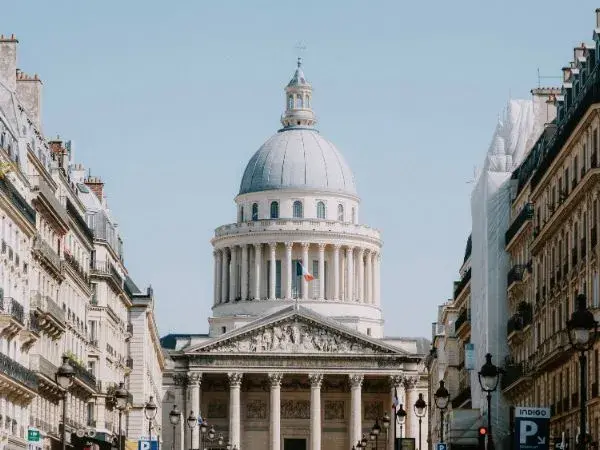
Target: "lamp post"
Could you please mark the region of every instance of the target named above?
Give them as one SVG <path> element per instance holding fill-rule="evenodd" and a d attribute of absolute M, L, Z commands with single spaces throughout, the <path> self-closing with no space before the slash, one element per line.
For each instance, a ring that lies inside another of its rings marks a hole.
<path fill-rule="evenodd" d="M 419 450 L 422 450 L 422 420 L 426 413 L 427 404 L 424 400 L 422 392 L 421 394 L 420 392 L 418 398 L 414 405 L 414 411 L 419 420 Z"/>
<path fill-rule="evenodd" d="M 400 423 L 400 438 L 403 438 L 403 426 L 405 422 L 407 414 L 406 410 L 404 410 L 403 405 L 404 404 L 399 404 L 399 408 L 397 412 L 396 411 L 396 415 L 399 425 Z"/>
<path fill-rule="evenodd" d="M 119 450 L 122 450 L 122 414 L 126 409 L 128 405 L 129 396 L 129 392 L 125 388 L 123 382 L 121 382 L 116 390 L 115 389 L 114 396 L 116 406 L 119 412 L 118 420 L 119 440 Z"/>
<path fill-rule="evenodd" d="M 378 448 L 378 437 L 381 432 L 381 427 L 378 420 L 376 417 L 376 421 L 371 430 L 371 440 L 375 440 L 375 449 L 377 450 Z M 389 427 L 389 422 L 388 425 Z"/>
<path fill-rule="evenodd" d="M 367 448 L 368 440 L 365 433 L 363 433 L 362 438 L 359 442 L 361 446 L 361 448 Z"/>
<path fill-rule="evenodd" d="M 196 416 L 194 415 L 193 411 L 189 411 L 191 412 L 187 418 L 187 424 L 190 429 L 190 450 L 193 450 L 193 442 L 192 444 L 193 438 L 193 429 L 194 429 L 196 425 L 198 420 Z"/>
<path fill-rule="evenodd" d="M 440 431 L 440 442 L 444 444 L 444 414 L 449 402 L 450 396 L 448 390 L 445 388 L 443 380 L 439 380 L 439 387 L 434 394 L 434 398 L 436 406 L 440 411 L 440 422 L 441 426 Z"/>
<path fill-rule="evenodd" d="M 479 382 L 481 387 L 487 394 L 487 413 L 488 425 L 487 450 L 494 450 L 494 445 L 492 435 L 491 412 L 491 396 L 498 386 L 500 375 L 504 373 L 503 369 L 499 368 L 492 363 L 492 355 L 488 352 L 485 357 L 486 361 L 478 373 Z"/>
<path fill-rule="evenodd" d="M 149 441 L 151 441 L 151 434 L 152 422 L 154 419 L 157 413 L 157 406 L 155 402 L 154 401 L 153 396 L 149 396 L 149 401 L 145 404 L 144 408 L 144 412 L 146 417 L 148 421 Z"/>
<path fill-rule="evenodd" d="M 63 403 L 63 409 L 62 414 L 63 418 L 62 441 L 62 450 L 66 450 L 66 443 L 67 399 L 67 393 L 73 382 L 73 378 L 75 374 L 74 369 L 69 362 L 69 358 L 63 355 L 63 363 L 58 369 L 56 373 L 56 381 L 59 386 L 64 390 Z"/>
<path fill-rule="evenodd" d="M 389 442 L 389 430 L 391 422 L 391 420 L 390 415 L 386 411 L 382 419 L 383 430 L 384 428 L 386 435 L 386 442 Z"/>
<path fill-rule="evenodd" d="M 179 425 L 181 418 L 181 412 L 178 408 L 177 405 L 174 405 L 172 410 L 170 411 L 169 416 L 169 420 L 173 427 L 173 429 L 172 450 L 175 450 L 176 430 L 177 425 Z"/>
<path fill-rule="evenodd" d="M 586 419 L 586 371 L 587 361 L 586 352 L 591 349 L 597 336 L 598 328 L 598 323 L 594 318 L 593 314 L 587 309 L 585 295 L 579 294 L 576 299 L 576 308 L 567 322 L 567 328 L 570 343 L 574 350 L 579 351 L 580 373 L 580 432 L 578 446 L 581 449 L 585 449 L 587 440 Z"/>

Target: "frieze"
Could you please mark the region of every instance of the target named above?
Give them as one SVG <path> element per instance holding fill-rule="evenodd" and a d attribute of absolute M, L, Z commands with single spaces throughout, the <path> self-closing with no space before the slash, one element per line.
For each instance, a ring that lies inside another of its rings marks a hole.
<path fill-rule="evenodd" d="M 205 369 L 206 367 L 231 368 L 235 369 L 242 368 L 287 368 L 302 371 L 321 369 L 340 369 L 340 371 L 344 371 L 348 369 L 364 369 L 373 370 L 377 369 L 386 370 L 400 370 L 404 368 L 404 362 L 398 359 L 387 358 L 383 360 L 372 358 L 350 358 L 338 359 L 304 358 L 299 358 L 293 355 L 286 357 L 277 358 L 271 357 L 237 357 L 234 355 L 227 355 L 223 358 L 199 354 L 197 355 L 190 355 L 190 364 L 201 366 Z"/>
<path fill-rule="evenodd" d="M 324 420 L 344 420 L 344 400 L 325 400 L 324 403 Z"/>
<path fill-rule="evenodd" d="M 220 353 L 224 352 L 261 353 L 315 353 L 360 354 L 378 353 L 385 354 L 395 354 L 391 350 L 368 343 L 355 337 L 351 337 L 332 329 L 326 329 L 316 324 L 302 321 L 295 320 L 287 322 L 276 323 L 208 346 L 200 349 L 200 352 L 213 352 Z"/>
<path fill-rule="evenodd" d="M 368 401 L 364 403 L 364 418 L 367 420 L 374 420 L 379 419 L 383 416 L 384 412 L 383 401 Z"/>
<path fill-rule="evenodd" d="M 246 413 L 246 419 L 266 419 L 267 413 L 267 406 L 265 402 L 257 399 L 258 400 L 250 400 L 247 402 Z"/>
<path fill-rule="evenodd" d="M 284 419 L 310 419 L 310 402 L 305 400 L 283 400 L 281 403 L 281 417 Z"/>
<path fill-rule="evenodd" d="M 207 410 L 207 418 L 212 419 L 218 419 L 227 418 L 227 404 L 224 400 L 212 399 L 214 400 L 209 400 Z"/>

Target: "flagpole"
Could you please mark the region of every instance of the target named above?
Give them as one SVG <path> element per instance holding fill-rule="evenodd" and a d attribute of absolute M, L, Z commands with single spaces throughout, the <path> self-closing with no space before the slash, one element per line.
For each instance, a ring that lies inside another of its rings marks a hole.
<path fill-rule="evenodd" d="M 396 408 L 396 401 L 398 401 L 397 391 L 397 387 L 395 385 L 394 390 L 394 394 L 393 411 L 394 417 L 393 438 L 393 450 L 396 450 L 396 441 L 397 433 L 396 429 L 397 425 L 397 421 L 398 419 L 396 413 L 397 413 Z"/>

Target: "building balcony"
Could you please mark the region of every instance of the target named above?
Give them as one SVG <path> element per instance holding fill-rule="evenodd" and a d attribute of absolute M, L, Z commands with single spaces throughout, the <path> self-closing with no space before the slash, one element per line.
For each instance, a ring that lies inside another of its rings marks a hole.
<path fill-rule="evenodd" d="M 505 244 L 508 249 L 511 243 L 518 234 L 520 230 L 524 228 L 524 224 L 525 225 L 532 222 L 530 222 L 534 215 L 534 207 L 532 203 L 526 203 L 517 216 L 513 221 L 505 234 Z"/>
<path fill-rule="evenodd" d="M 19 335 L 19 339 L 21 342 L 22 349 L 28 349 L 39 339 L 41 332 L 40 322 L 38 317 L 31 311 L 27 320 L 26 319 L 25 327 L 20 330 Z"/>
<path fill-rule="evenodd" d="M 10 338 L 12 338 L 21 332 L 25 328 L 24 309 L 22 305 L 14 299 L 9 297 L 0 298 L 0 333 Z"/>
<path fill-rule="evenodd" d="M 36 374 L 5 354 L 0 353 L 0 391 L 12 401 L 21 405 L 27 405 L 37 394 L 38 385 Z"/>
<path fill-rule="evenodd" d="M 116 288 L 122 290 L 124 285 L 123 282 L 124 280 L 118 272 L 114 265 L 107 261 L 94 261 L 92 265 L 91 271 L 91 275 L 104 278 L 110 281 L 114 284 Z"/>
<path fill-rule="evenodd" d="M 563 330 L 556 333 L 551 336 L 538 346 L 532 357 L 532 362 L 533 366 L 540 370 L 545 370 L 557 366 L 561 364 L 570 358 L 571 354 L 567 333 Z"/>
<path fill-rule="evenodd" d="M 459 313 L 459 315 L 455 322 L 455 333 L 460 336 L 464 333 L 470 329 L 470 325 L 471 313 L 470 308 L 462 308 Z"/>
<path fill-rule="evenodd" d="M 514 364 L 510 364 L 505 367 L 505 373 L 501 376 L 500 383 L 501 390 L 507 395 L 512 396 L 512 394 L 518 395 L 518 393 L 523 392 L 531 388 L 532 384 L 532 367 L 527 361 Z"/>
<path fill-rule="evenodd" d="M 37 235 L 34 240 L 33 247 L 33 252 L 45 266 L 48 269 L 53 273 L 55 277 L 59 278 L 60 280 L 64 279 L 60 258 L 58 254 L 47 242 L 42 239 L 40 235 Z"/>
<path fill-rule="evenodd" d="M 44 211 L 48 217 L 60 227 L 66 231 L 68 229 L 69 223 L 68 215 L 65 207 L 60 203 L 51 187 L 45 179 L 41 176 L 34 176 L 32 179 L 32 190 L 34 194 L 33 202 L 37 208 Z"/>
<path fill-rule="evenodd" d="M 36 227 L 36 212 L 34 210 L 6 177 L 5 177 L 0 180 L 0 193 L 7 197 L 12 206 L 19 211 L 22 216 L 31 226 Z"/>
<path fill-rule="evenodd" d="M 64 262 L 66 266 L 73 270 L 71 271 L 76 274 L 83 283 L 83 284 L 88 285 L 89 283 L 89 276 L 83 269 L 83 268 L 71 254 L 66 251 L 64 253 Z"/>
<path fill-rule="evenodd" d="M 63 391 L 56 382 L 56 374 L 58 370 L 58 367 L 42 355 L 34 354 L 30 356 L 30 369 L 36 374 L 38 382 L 38 392 L 45 397 L 57 402 L 61 400 L 63 396 Z"/>
<path fill-rule="evenodd" d="M 37 312 L 39 321 L 39 327 L 56 340 L 66 329 L 66 316 L 65 311 L 56 304 L 50 297 L 41 295 L 39 292 L 33 291 L 32 292 L 30 307 Z"/>
<path fill-rule="evenodd" d="M 519 284 L 523 282 L 527 268 L 526 264 L 515 264 L 510 270 L 507 275 L 507 284 L 509 291 L 514 285 Z"/>
<path fill-rule="evenodd" d="M 95 376 L 83 366 L 80 362 L 75 359 L 73 355 L 69 354 L 65 354 L 69 361 L 75 372 L 74 381 L 85 391 L 87 391 L 89 395 L 95 394 L 97 389 L 97 381 Z"/>
<path fill-rule="evenodd" d="M 460 281 L 455 283 L 454 294 L 454 300 L 456 300 L 465 289 L 468 284 L 470 283 L 471 277 L 471 269 L 469 269 L 464 275 L 461 279 Z"/>

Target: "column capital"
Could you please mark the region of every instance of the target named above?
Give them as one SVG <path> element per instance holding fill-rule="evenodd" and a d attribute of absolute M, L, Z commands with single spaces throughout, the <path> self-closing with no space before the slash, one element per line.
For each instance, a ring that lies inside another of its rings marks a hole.
<path fill-rule="evenodd" d="M 404 381 L 404 376 L 402 375 L 390 375 L 389 378 L 389 382 L 391 387 L 393 388 L 397 388 L 402 386 Z"/>
<path fill-rule="evenodd" d="M 175 385 L 178 386 L 183 386 L 187 385 L 188 378 L 187 375 L 180 373 L 176 374 L 174 374 L 172 378 Z"/>
<path fill-rule="evenodd" d="M 255 249 L 256 250 L 260 250 L 262 249 L 262 245 L 264 244 L 261 243 L 254 243 L 253 245 Z"/>
<path fill-rule="evenodd" d="M 187 376 L 188 385 L 200 385 L 202 380 L 202 373 L 198 372 L 189 372 Z"/>
<path fill-rule="evenodd" d="M 346 246 L 346 251 L 349 252 L 353 252 L 353 251 L 355 248 L 355 246 L 349 245 Z"/>
<path fill-rule="evenodd" d="M 364 379 L 364 375 L 362 374 L 350 374 L 349 376 L 349 380 L 352 388 L 360 388 L 362 385 Z"/>
<path fill-rule="evenodd" d="M 418 376 L 410 375 L 412 376 L 408 376 L 404 377 L 403 382 L 405 389 L 414 389 L 418 381 Z"/>
<path fill-rule="evenodd" d="M 323 374 L 321 373 L 310 373 L 308 376 L 310 382 L 312 387 L 316 388 L 320 388 L 323 380 Z"/>
<path fill-rule="evenodd" d="M 318 244 L 319 252 L 324 252 L 327 244 L 325 243 L 320 243 Z"/>
<path fill-rule="evenodd" d="M 268 377 L 271 387 L 276 387 L 280 386 L 283 378 L 283 373 L 279 372 L 274 372 L 272 373 L 268 373 Z"/>
<path fill-rule="evenodd" d="M 334 251 L 338 251 L 339 253 L 339 251 L 342 246 L 341 244 L 332 244 L 332 246 L 334 250 Z"/>
<path fill-rule="evenodd" d="M 242 380 L 243 376 L 243 373 L 237 372 L 229 372 L 227 374 L 229 381 L 230 387 L 240 387 L 241 385 Z"/>
<path fill-rule="evenodd" d="M 289 242 L 289 241 L 284 243 L 285 245 L 286 250 L 291 250 L 294 244 L 294 242 Z"/>
<path fill-rule="evenodd" d="M 303 249 L 308 249 L 310 245 L 310 243 L 308 242 L 301 242 L 301 245 Z"/>
<path fill-rule="evenodd" d="M 364 255 L 365 252 L 365 248 L 361 247 L 358 247 L 358 251 L 359 257 L 363 255 Z"/>
<path fill-rule="evenodd" d="M 268 244 L 271 250 L 272 251 L 276 250 L 277 244 L 277 242 L 269 242 Z"/>

